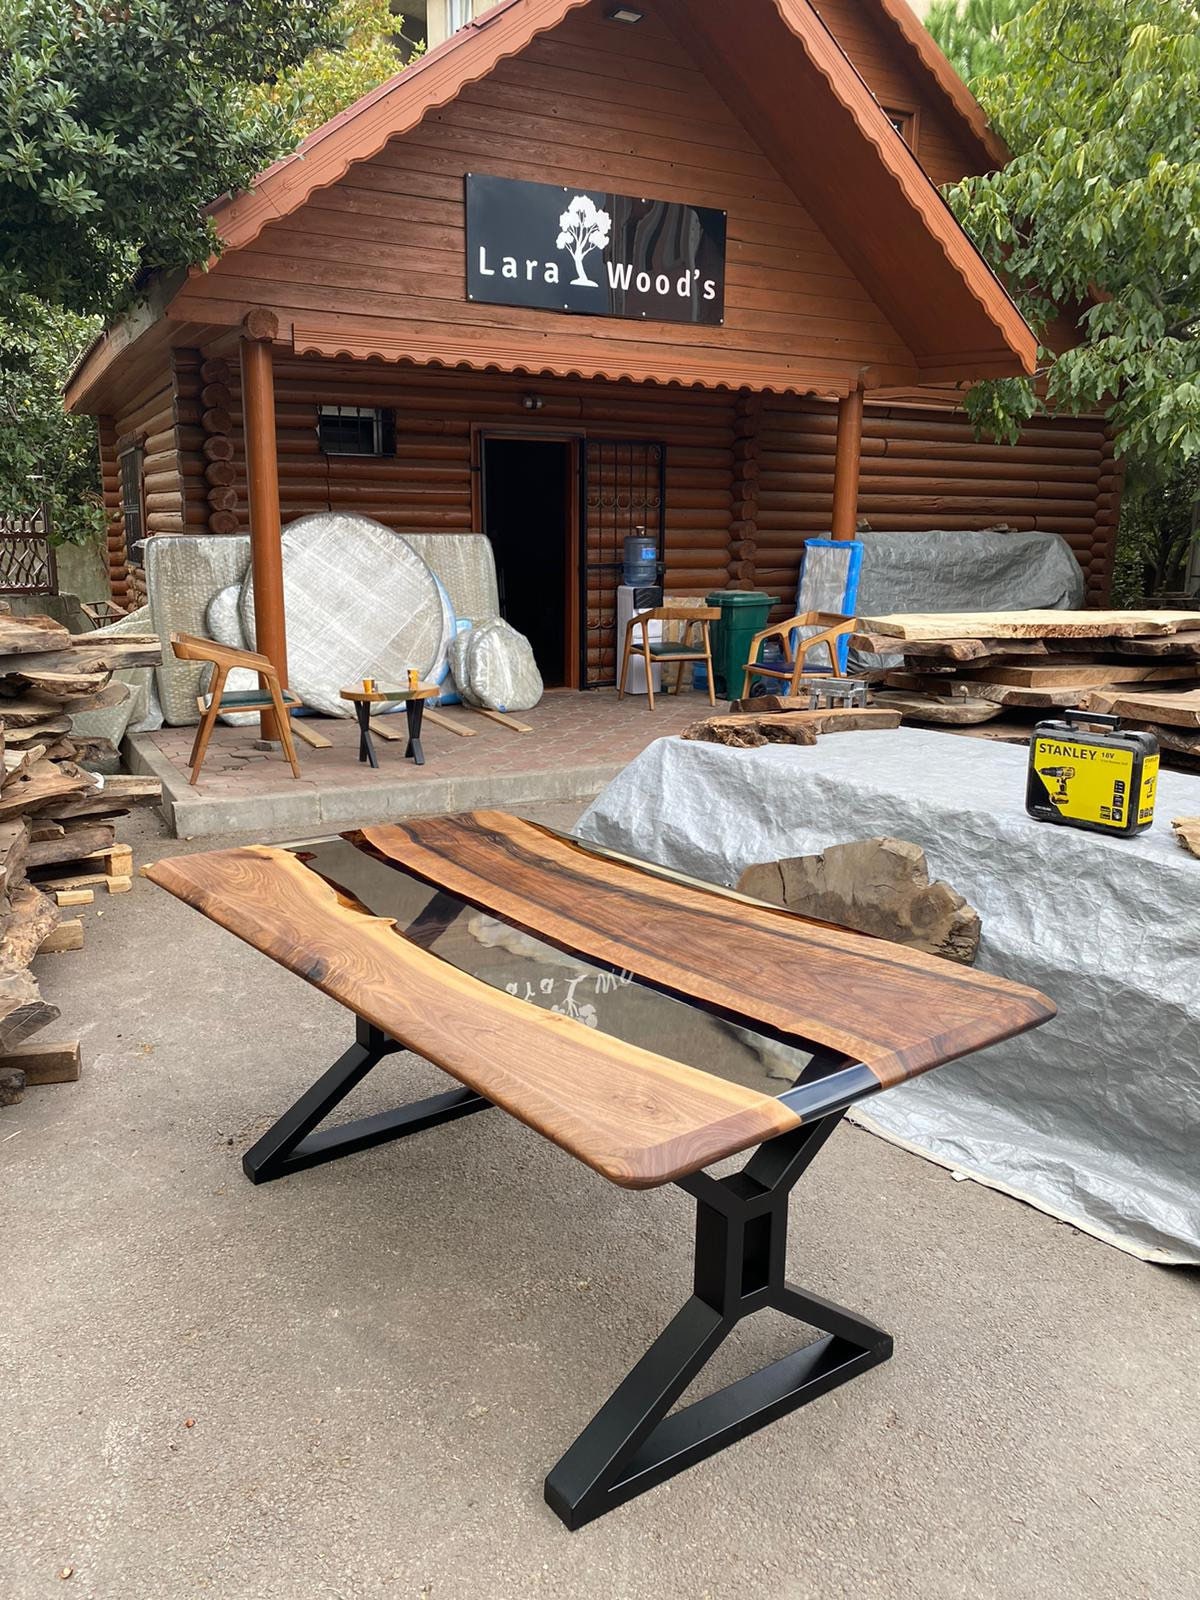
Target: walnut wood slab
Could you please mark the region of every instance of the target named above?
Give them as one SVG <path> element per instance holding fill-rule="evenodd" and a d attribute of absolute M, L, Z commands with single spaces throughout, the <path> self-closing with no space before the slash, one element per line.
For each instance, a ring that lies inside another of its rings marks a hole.
<path fill-rule="evenodd" d="M 801 1118 L 780 1101 L 591 1030 L 578 1021 L 537 1009 L 466 974 L 401 937 L 390 919 L 372 916 L 338 894 L 288 852 L 258 846 L 161 861 L 146 869 L 146 876 L 560 1146 L 616 1184 L 637 1190 L 665 1184 L 799 1126 Z"/>
<path fill-rule="evenodd" d="M 587 850 L 579 844 L 503 813 L 485 813 L 366 828 L 354 840 L 425 881 L 566 951 L 622 971 L 690 1003 L 702 1005 L 750 1028 L 804 1045 L 824 1047 L 868 1066 L 883 1088 L 1039 1025 L 1055 1015 L 1054 1003 L 1032 989 L 867 937 L 815 925 L 794 914 L 643 869 L 638 864 Z"/>

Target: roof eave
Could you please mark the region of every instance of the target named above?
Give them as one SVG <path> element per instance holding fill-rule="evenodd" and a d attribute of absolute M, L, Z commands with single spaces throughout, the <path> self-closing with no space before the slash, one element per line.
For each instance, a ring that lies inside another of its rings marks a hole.
<path fill-rule="evenodd" d="M 210 211 L 226 249 L 248 246 L 266 226 L 295 210 L 315 191 L 337 182 L 352 165 L 376 155 L 390 140 L 412 130 L 427 113 L 452 101 L 463 88 L 489 74 L 502 59 L 520 52 L 534 36 L 554 27 L 571 11 L 588 4 L 591 0 L 505 0 L 317 130 L 292 153 L 261 174 L 250 191 L 218 201 Z M 403 97 L 403 110 L 398 116 L 392 103 L 397 96 Z M 473 55 L 469 74 L 464 72 L 464 62 Z"/>
<path fill-rule="evenodd" d="M 77 361 L 63 389 L 63 409 L 69 413 L 89 413 L 94 409 L 92 401 L 95 390 L 116 363 L 124 357 L 164 321 L 169 303 L 187 278 L 186 270 L 155 275 L 138 302 L 121 314 L 88 345 Z"/>
<path fill-rule="evenodd" d="M 991 125 L 979 102 L 906 0 L 873 0 L 922 70 L 933 81 L 947 106 L 994 167 L 1003 167 L 1011 158 L 1011 152 L 1005 142 Z"/>

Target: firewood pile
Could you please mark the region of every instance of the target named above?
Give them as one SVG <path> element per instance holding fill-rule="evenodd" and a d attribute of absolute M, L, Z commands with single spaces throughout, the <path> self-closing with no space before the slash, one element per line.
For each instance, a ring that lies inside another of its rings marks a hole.
<path fill-rule="evenodd" d="M 158 664 L 162 654 L 158 637 L 74 635 L 47 617 L 0 617 L 0 1105 L 14 1103 L 27 1085 L 78 1077 L 78 1045 L 29 1045 L 30 1037 L 59 1016 L 58 1009 L 43 1000 L 30 966 L 39 953 L 77 949 L 82 943 L 82 923 L 61 921 L 61 907 L 86 903 L 99 883 L 117 892 L 132 885 L 132 853 L 116 839 L 117 821 L 133 804 L 159 798 L 158 782 L 124 775 L 101 777 L 82 764 L 113 752 L 106 741 L 72 737 L 71 716 L 120 704 L 131 690 L 111 677 L 117 669 Z"/>
<path fill-rule="evenodd" d="M 874 654 L 903 657 L 903 668 L 881 674 L 872 703 L 902 712 L 905 722 L 924 723 L 1016 742 L 1028 740 L 1033 723 L 1053 718 L 1069 708 L 1119 715 L 1125 727 L 1155 733 L 1165 755 L 1177 757 L 1184 767 L 1200 762 L 1200 612 L 1144 611 L 956 613 L 859 618 L 852 648 Z"/>

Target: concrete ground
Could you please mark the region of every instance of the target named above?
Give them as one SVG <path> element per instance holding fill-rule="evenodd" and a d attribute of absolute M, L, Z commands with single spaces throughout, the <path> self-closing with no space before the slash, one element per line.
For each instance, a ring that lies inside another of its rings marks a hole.
<path fill-rule="evenodd" d="M 688 1293 L 690 1203 L 677 1191 L 622 1194 L 504 1116 L 488 1114 L 255 1190 L 240 1175 L 241 1152 L 341 1049 L 349 1021 L 341 1009 L 142 880 L 133 892 L 90 909 L 85 951 L 42 960 L 43 990 L 63 1008 L 59 1034 L 83 1037 L 82 1082 L 35 1089 L 0 1117 L 0 1596 L 13 1600 L 68 1594 L 107 1600 L 318 1600 L 401 1595 L 442 1600 L 825 1600 L 1160 1600 L 1200 1596 L 1200 1275 L 1150 1268 L 1014 1202 L 843 1126 L 796 1194 L 792 1277 L 893 1330 L 896 1359 L 573 1536 L 543 1506 L 542 1476 Z M 722 1382 L 791 1348 L 795 1325 L 756 1318 L 710 1376 Z M 432 1068 L 397 1059 L 361 1087 L 353 1111 L 381 1109 L 437 1080 Z M 146 819 L 140 855 L 183 850 Z"/>

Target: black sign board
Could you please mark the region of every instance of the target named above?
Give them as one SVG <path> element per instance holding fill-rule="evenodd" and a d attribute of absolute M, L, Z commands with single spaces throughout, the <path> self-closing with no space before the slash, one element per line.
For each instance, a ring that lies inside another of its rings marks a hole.
<path fill-rule="evenodd" d="M 715 325 L 724 323 L 726 213 L 703 207 L 470 174 L 466 177 L 467 298 L 479 302 L 621 318 Z"/>

